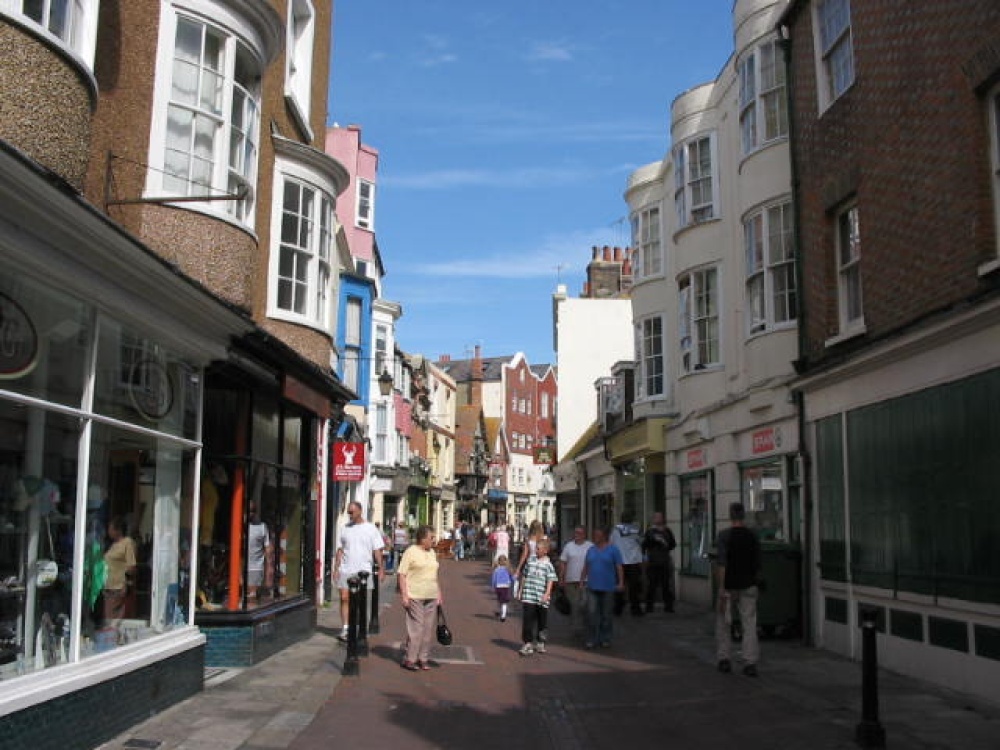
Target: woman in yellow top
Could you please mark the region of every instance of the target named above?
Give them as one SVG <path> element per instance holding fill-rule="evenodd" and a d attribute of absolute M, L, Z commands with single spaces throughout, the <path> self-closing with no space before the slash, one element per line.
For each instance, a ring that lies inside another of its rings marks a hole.
<path fill-rule="evenodd" d="M 109 522 L 108 533 L 111 543 L 104 556 L 106 567 L 106 579 L 103 593 L 104 599 L 104 620 L 114 621 L 133 616 L 135 607 L 134 579 L 137 563 L 135 541 L 124 533 L 126 526 L 123 519 L 116 517 Z"/>
<path fill-rule="evenodd" d="M 442 601 L 438 580 L 439 563 L 434 548 L 434 535 L 430 526 L 422 525 L 416 531 L 416 541 L 404 553 L 398 567 L 397 576 L 402 604 L 405 614 L 406 636 L 402 668 L 413 671 L 430 669 L 429 654 L 436 632 L 436 617 L 437 607 Z"/>

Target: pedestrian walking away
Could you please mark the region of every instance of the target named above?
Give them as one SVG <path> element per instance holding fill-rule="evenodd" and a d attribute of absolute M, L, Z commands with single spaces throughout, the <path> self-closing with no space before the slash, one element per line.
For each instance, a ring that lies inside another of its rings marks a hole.
<path fill-rule="evenodd" d="M 522 646 L 519 652 L 522 656 L 529 656 L 535 653 L 545 653 L 547 637 L 547 617 L 554 587 L 558 579 L 555 569 L 548 557 L 550 544 L 545 538 L 537 540 L 534 554 L 525 564 L 522 575 L 520 593 L 522 605 Z"/>
<path fill-rule="evenodd" d="M 340 531 L 339 545 L 336 554 L 333 576 L 340 593 L 340 606 L 342 625 L 340 639 L 346 641 L 348 628 L 349 604 L 349 594 L 348 579 L 363 571 L 371 574 L 373 570 L 373 562 L 378 564 L 378 583 L 384 581 L 383 550 L 386 541 L 376 525 L 365 520 L 361 504 L 353 500 L 347 507 L 349 521 Z M 369 577 L 369 587 L 377 584 Z"/>
<path fill-rule="evenodd" d="M 396 569 L 403 554 L 410 543 L 410 536 L 405 523 L 400 520 L 393 532 L 392 543 L 392 568 Z"/>
<path fill-rule="evenodd" d="M 621 554 L 617 547 L 610 543 L 607 530 L 603 528 L 595 528 L 593 532 L 593 545 L 587 552 L 580 586 L 585 586 L 588 594 L 588 606 L 590 621 L 589 633 L 585 644 L 585 648 L 593 648 L 598 645 L 605 647 L 611 647 L 613 632 L 613 611 L 615 594 L 624 590 L 625 586 L 624 572 Z"/>
<path fill-rule="evenodd" d="M 509 566 L 509 562 L 506 556 L 500 556 L 494 566 L 491 578 L 491 586 L 496 596 L 497 608 L 496 615 L 503 623 L 506 619 L 514 581 L 514 576 Z"/>
<path fill-rule="evenodd" d="M 732 671 L 731 649 L 732 637 L 730 627 L 734 610 L 738 611 L 742 628 L 741 650 L 744 664 L 743 674 L 753 677 L 758 676 L 759 646 L 757 631 L 757 617 L 758 583 L 761 567 L 761 547 L 756 535 L 745 526 L 745 509 L 741 503 L 732 503 L 728 512 L 732 526 L 719 532 L 716 545 L 716 578 L 719 593 L 715 621 L 715 632 L 718 670 L 727 674 Z"/>
<path fill-rule="evenodd" d="M 431 526 L 421 525 L 416 532 L 416 542 L 407 549 L 402 558 L 397 573 L 401 605 L 404 611 L 406 634 L 403 644 L 402 668 L 410 671 L 427 670 L 431 669 L 430 650 L 436 636 L 437 622 L 437 607 L 443 603 L 438 577 L 439 564 L 434 547 L 435 538 Z"/>
<path fill-rule="evenodd" d="M 498 560 L 501 555 L 509 559 L 510 551 L 510 535 L 506 528 L 502 526 L 498 526 L 489 536 L 489 544 L 494 556 L 494 562 Z"/>
<path fill-rule="evenodd" d="M 576 526 L 573 532 L 573 538 L 564 546 L 559 559 L 558 571 L 560 579 L 560 584 L 569 598 L 572 608 L 571 615 L 572 631 L 574 636 L 582 636 L 588 624 L 587 609 L 587 591 L 580 585 L 586 560 L 587 551 L 593 546 L 591 541 L 586 538 L 586 529 L 582 526 Z"/>
<path fill-rule="evenodd" d="M 656 595 L 661 593 L 665 612 L 674 612 L 674 569 L 672 552 L 676 547 L 676 541 L 672 532 L 665 522 L 664 514 L 656 511 L 653 515 L 651 524 L 643 537 L 642 548 L 645 558 L 646 582 L 646 614 L 654 612 Z"/>

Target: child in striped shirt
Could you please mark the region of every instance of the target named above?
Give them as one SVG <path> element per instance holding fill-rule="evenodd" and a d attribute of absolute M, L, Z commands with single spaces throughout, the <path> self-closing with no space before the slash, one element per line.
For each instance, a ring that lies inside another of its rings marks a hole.
<path fill-rule="evenodd" d="M 549 540 L 543 538 L 537 541 L 535 556 L 531 557 L 524 566 L 521 580 L 522 624 L 522 637 L 523 645 L 519 652 L 520 656 L 529 656 L 535 653 L 545 653 L 545 642 L 547 638 L 547 614 L 555 583 L 558 579 L 555 569 L 548 557 L 550 546 Z"/>

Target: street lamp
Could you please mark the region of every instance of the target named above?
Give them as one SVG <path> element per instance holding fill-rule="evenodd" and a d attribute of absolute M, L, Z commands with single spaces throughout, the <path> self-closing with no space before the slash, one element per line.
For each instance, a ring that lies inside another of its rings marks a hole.
<path fill-rule="evenodd" d="M 393 388 L 393 378 L 386 368 L 378 379 L 378 384 L 381 395 L 385 397 L 389 396 L 392 392 Z"/>

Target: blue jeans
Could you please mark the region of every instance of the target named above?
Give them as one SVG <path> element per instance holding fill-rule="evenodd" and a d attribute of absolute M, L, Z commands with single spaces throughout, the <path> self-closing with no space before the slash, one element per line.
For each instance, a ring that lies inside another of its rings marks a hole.
<path fill-rule="evenodd" d="M 613 611 L 615 596 L 615 591 L 599 591 L 588 588 L 588 607 L 590 619 L 587 642 L 593 644 L 611 643 L 613 622 Z"/>

